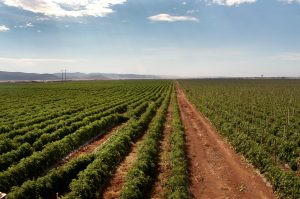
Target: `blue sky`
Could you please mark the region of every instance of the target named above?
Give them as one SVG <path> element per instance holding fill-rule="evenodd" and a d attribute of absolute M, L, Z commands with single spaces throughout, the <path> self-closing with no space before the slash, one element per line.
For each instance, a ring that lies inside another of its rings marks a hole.
<path fill-rule="evenodd" d="M 74 0 L 0 0 L 0 70 L 45 73 L 59 72 L 64 68 L 71 72 L 102 72 L 170 75 L 191 77 L 210 76 L 258 76 L 262 74 L 266 76 L 300 76 L 300 0 L 194 0 L 190 1 L 178 0 Z"/>

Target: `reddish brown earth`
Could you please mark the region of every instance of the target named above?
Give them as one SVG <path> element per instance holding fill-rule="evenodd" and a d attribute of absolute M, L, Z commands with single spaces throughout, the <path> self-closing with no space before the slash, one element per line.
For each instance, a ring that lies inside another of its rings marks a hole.
<path fill-rule="evenodd" d="M 166 121 L 164 125 L 164 133 L 163 138 L 161 142 L 161 149 L 159 166 L 158 171 L 159 173 L 152 192 L 151 197 L 153 199 L 157 199 L 164 198 L 165 191 L 166 187 L 166 183 L 171 171 L 171 166 L 169 157 L 170 147 L 170 138 L 172 131 L 172 115 L 173 117 L 172 110 L 172 104 L 170 103 L 168 110 Z"/>
<path fill-rule="evenodd" d="M 125 181 L 126 176 L 128 171 L 132 166 L 137 157 L 138 149 L 138 147 L 143 140 L 144 136 L 140 139 L 140 140 L 133 144 L 131 152 L 129 154 L 123 161 L 119 166 L 115 172 L 108 185 L 103 192 L 101 197 L 99 198 L 108 199 L 112 199 L 119 198 L 121 193 L 121 190 Z"/>
<path fill-rule="evenodd" d="M 77 150 L 73 152 L 61 161 L 59 164 L 62 165 L 80 156 L 88 154 L 94 152 L 98 147 L 112 136 L 115 132 L 127 124 L 125 123 L 122 124 L 111 129 L 106 133 L 93 140 Z"/>
<path fill-rule="evenodd" d="M 236 153 L 229 144 L 225 142 L 222 138 L 212 126 L 209 121 L 196 110 L 193 105 L 189 102 L 178 84 L 177 83 L 176 87 L 179 106 L 181 111 L 181 115 L 186 132 L 186 139 L 187 155 L 189 160 L 190 170 L 190 192 L 194 198 L 213 199 L 231 199 L 235 198 L 252 199 L 272 199 L 276 198 L 271 187 L 266 184 L 263 179 L 252 166 L 247 163 L 244 158 Z"/>

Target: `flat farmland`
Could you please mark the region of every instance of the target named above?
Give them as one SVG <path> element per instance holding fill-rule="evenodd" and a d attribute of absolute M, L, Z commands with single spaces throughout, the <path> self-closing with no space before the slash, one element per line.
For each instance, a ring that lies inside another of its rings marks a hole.
<path fill-rule="evenodd" d="M 300 198 L 299 161 L 300 133 L 300 82 L 296 80 L 181 80 L 177 81 L 165 80 L 120 80 L 118 81 L 97 81 L 34 83 L 4 83 L 0 85 L 0 191 L 8 194 L 8 198 L 166 198 Z"/>

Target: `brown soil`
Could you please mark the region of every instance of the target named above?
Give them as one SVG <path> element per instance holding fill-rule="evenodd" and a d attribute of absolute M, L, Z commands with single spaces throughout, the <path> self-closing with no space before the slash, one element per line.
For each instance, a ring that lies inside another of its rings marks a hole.
<path fill-rule="evenodd" d="M 213 199 L 226 198 L 230 199 L 234 198 L 253 199 L 275 199 L 276 197 L 270 186 L 265 183 L 263 179 L 252 166 L 247 163 L 244 158 L 236 153 L 229 144 L 225 142 L 222 138 L 212 126 L 209 121 L 196 110 L 193 105 L 189 102 L 178 84 L 176 86 L 178 100 L 181 112 L 181 115 L 186 132 L 186 140 L 187 154 L 190 166 L 190 192 L 194 198 Z"/>
<path fill-rule="evenodd" d="M 115 172 L 109 183 L 103 192 L 101 197 L 99 198 L 108 199 L 112 199 L 119 198 L 121 193 L 121 190 L 125 181 L 126 176 L 128 171 L 132 166 L 137 157 L 138 149 L 138 147 L 143 140 L 145 133 L 142 138 L 140 140 L 133 144 L 130 154 L 127 156 L 125 158 L 121 163 Z"/>
<path fill-rule="evenodd" d="M 172 131 L 172 114 L 173 116 L 172 109 L 172 105 L 171 102 L 168 108 L 168 112 L 165 124 L 164 125 L 164 134 L 163 138 L 161 142 L 161 150 L 159 166 L 158 171 L 159 173 L 156 182 L 155 182 L 151 198 L 154 199 L 164 198 L 166 183 L 171 171 L 171 166 L 169 158 L 170 146 L 170 138 Z"/>
<path fill-rule="evenodd" d="M 73 152 L 65 158 L 58 164 L 61 165 L 62 165 L 70 161 L 79 157 L 80 156 L 92 153 L 97 150 L 98 147 L 112 136 L 115 132 L 121 128 L 126 125 L 126 122 L 124 123 L 109 130 L 110 131 L 94 139 L 82 147 L 77 150 Z"/>

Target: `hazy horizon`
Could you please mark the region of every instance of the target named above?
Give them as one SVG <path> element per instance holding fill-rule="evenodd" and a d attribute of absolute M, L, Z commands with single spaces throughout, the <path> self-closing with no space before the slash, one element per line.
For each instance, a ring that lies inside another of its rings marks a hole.
<path fill-rule="evenodd" d="M 106 72 L 108 73 L 96 72 L 80 72 L 76 71 L 68 72 L 67 70 L 67 75 L 71 73 L 72 74 L 80 73 L 87 74 L 109 74 L 128 75 L 132 75 L 151 76 L 155 76 L 163 78 L 168 78 L 172 79 L 176 78 L 183 79 L 199 79 L 204 78 L 202 79 L 209 78 L 217 78 L 215 79 L 222 78 L 264 78 L 287 78 L 298 79 L 300 78 L 300 74 L 299 76 L 264 76 L 266 75 L 260 76 L 262 75 L 254 76 L 192 76 L 168 75 L 147 74 L 128 73 L 114 73 Z M 55 74 L 59 76 L 60 78 L 62 72 L 48 73 L 40 73 L 34 72 L 10 71 L 0 71 L 1 72 L 18 72 L 23 73 L 42 74 Z"/>
<path fill-rule="evenodd" d="M 25 0 L 0 0 L 0 71 L 36 73 L 58 73 L 65 68 L 70 72 L 95 73 L 109 73 L 175 76 L 190 78 L 201 77 L 258 77 L 262 75 L 266 77 L 300 77 L 300 0 L 194 0 L 190 1 L 176 0 L 169 1 L 123 0 L 93 0 L 89 1 L 81 0 L 33 0 L 29 2 Z"/>

